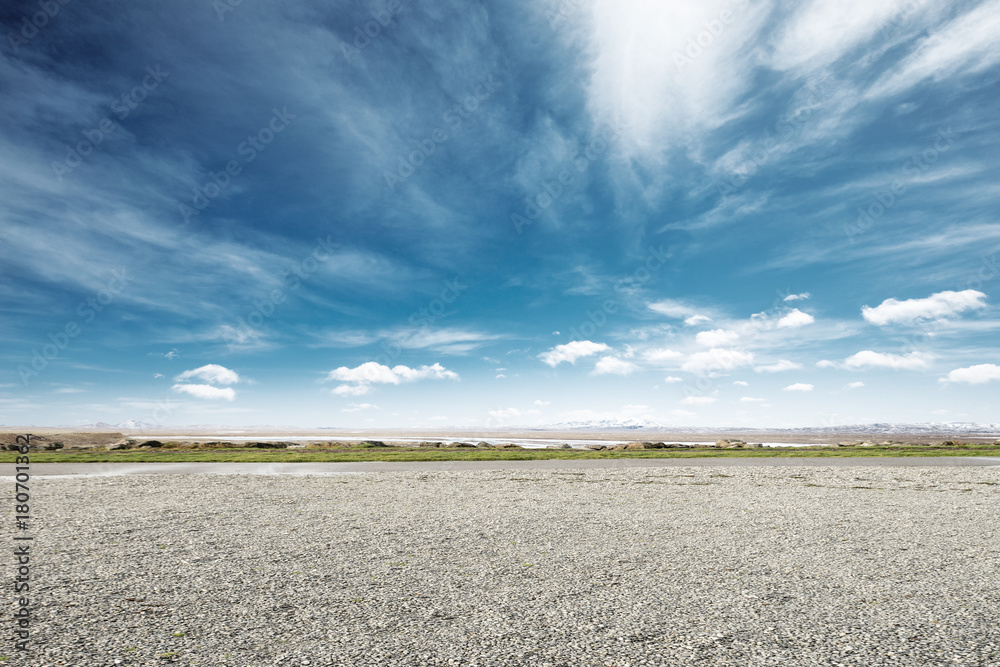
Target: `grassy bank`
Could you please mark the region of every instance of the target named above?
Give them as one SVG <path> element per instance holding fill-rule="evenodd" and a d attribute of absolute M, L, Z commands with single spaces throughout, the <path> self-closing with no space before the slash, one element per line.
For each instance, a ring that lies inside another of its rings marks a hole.
<path fill-rule="evenodd" d="M 238 449 L 140 449 L 117 451 L 30 452 L 31 463 L 144 462 L 350 462 L 479 461 L 661 458 L 751 458 L 806 457 L 810 458 L 904 456 L 1000 456 L 1000 447 L 992 444 L 947 446 L 802 447 L 792 448 L 723 449 L 664 449 L 609 451 L 529 449 L 507 450 L 502 449 L 420 448 L 395 447 L 362 449 L 292 449 L 278 450 Z M 0 452 L 0 463 L 14 463 L 17 453 Z"/>

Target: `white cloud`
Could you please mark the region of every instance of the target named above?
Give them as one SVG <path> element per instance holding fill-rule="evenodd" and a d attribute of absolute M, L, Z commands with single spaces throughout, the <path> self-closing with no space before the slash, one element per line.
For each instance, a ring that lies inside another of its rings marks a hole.
<path fill-rule="evenodd" d="M 778 328 L 794 328 L 804 326 L 814 322 L 815 318 L 811 315 L 794 308 L 790 312 L 779 319 L 777 325 Z"/>
<path fill-rule="evenodd" d="M 816 362 L 816 366 L 820 368 L 835 368 L 840 367 L 838 363 L 831 360 L 824 359 Z"/>
<path fill-rule="evenodd" d="M 706 405 L 714 403 L 717 399 L 715 396 L 690 396 L 681 400 L 681 405 L 690 405 L 697 406 Z"/>
<path fill-rule="evenodd" d="M 699 332 L 696 336 L 697 343 L 707 347 L 717 347 L 730 344 L 739 339 L 739 334 L 734 331 L 719 329 L 714 330 Z"/>
<path fill-rule="evenodd" d="M 427 379 L 436 380 L 459 380 L 458 374 L 445 368 L 438 363 L 429 366 L 425 365 L 418 368 L 411 368 L 404 365 L 398 365 L 392 368 L 375 362 L 366 362 L 354 368 L 340 367 L 329 372 L 324 381 L 339 381 L 354 384 L 342 384 L 332 390 L 334 394 L 344 396 L 357 396 L 369 393 L 372 384 L 391 384 L 395 385 Z"/>
<path fill-rule="evenodd" d="M 369 403 L 352 403 L 347 407 L 342 409 L 342 412 L 353 413 L 362 411 L 367 410 L 374 410 L 381 409 L 377 405 Z"/>
<path fill-rule="evenodd" d="M 54 393 L 59 394 L 67 394 L 84 393 L 84 389 L 69 387 L 65 387 L 63 388 L 59 388 L 54 391 Z"/>
<path fill-rule="evenodd" d="M 732 384 L 739 386 L 748 386 L 749 383 L 745 381 L 737 380 L 732 382 L 734 383 Z"/>
<path fill-rule="evenodd" d="M 690 326 L 694 326 L 712 321 L 712 318 L 700 314 L 696 314 L 691 316 L 684 319 L 684 324 Z"/>
<path fill-rule="evenodd" d="M 854 381 L 856 382 L 851 382 L 845 385 L 843 389 L 855 389 L 860 388 L 865 386 L 865 383 L 860 381 Z"/>
<path fill-rule="evenodd" d="M 996 36 L 1000 30 L 1000 2 L 985 2 L 955 19 L 945 26 L 931 32 L 918 48 L 897 67 L 892 68 L 872 88 L 870 94 L 876 96 L 891 95 L 905 90 L 930 77 L 936 80 L 953 79 L 963 74 L 969 74 L 981 71 L 994 65 L 1000 58 L 1000 53 L 996 48 Z M 888 7 L 894 3 L 885 3 Z"/>
<path fill-rule="evenodd" d="M 645 359 L 652 362 L 657 362 L 671 360 L 684 357 L 683 353 L 667 348 L 655 348 L 644 351 L 642 356 Z"/>
<path fill-rule="evenodd" d="M 678 383 L 683 381 L 683 379 L 678 377 L 670 376 L 666 377 L 662 380 L 666 383 Z"/>
<path fill-rule="evenodd" d="M 648 304 L 648 307 L 653 311 L 671 318 L 677 319 L 681 319 L 693 317 L 704 317 L 699 315 L 693 307 L 676 300 L 668 299 L 657 302 Z"/>
<path fill-rule="evenodd" d="M 358 396 L 370 393 L 371 389 L 371 385 L 348 385 L 339 385 L 332 390 L 332 393 L 342 396 Z"/>
<path fill-rule="evenodd" d="M 740 401 L 745 403 L 750 402 L 763 402 L 767 399 L 760 398 L 757 398 L 744 396 L 739 399 Z"/>
<path fill-rule="evenodd" d="M 811 294 L 807 292 L 797 294 L 790 294 L 784 297 L 783 301 L 787 302 L 801 300 L 805 300 L 810 298 Z"/>
<path fill-rule="evenodd" d="M 186 393 L 199 398 L 215 400 L 220 399 L 231 401 L 235 400 L 235 391 L 230 387 L 221 388 L 205 384 L 176 384 L 171 388 L 178 393 Z"/>
<path fill-rule="evenodd" d="M 682 366 L 683 370 L 694 373 L 715 370 L 731 370 L 753 364 L 753 354 L 745 351 L 721 348 L 714 348 L 707 351 L 693 354 Z"/>
<path fill-rule="evenodd" d="M 534 401 L 534 405 L 541 407 L 550 405 L 551 403 L 550 401 L 536 400 Z"/>
<path fill-rule="evenodd" d="M 968 310 L 982 309 L 986 304 L 982 301 L 987 297 L 984 293 L 971 289 L 960 292 L 946 291 L 933 294 L 926 298 L 899 300 L 892 298 L 887 299 L 878 306 L 873 308 L 866 305 L 862 307 L 862 315 L 866 321 L 881 326 L 892 324 L 909 324 L 920 320 L 948 318 Z"/>
<path fill-rule="evenodd" d="M 600 359 L 595 366 L 593 373 L 595 375 L 613 374 L 620 375 L 628 375 L 634 372 L 637 368 L 636 364 L 611 356 L 605 356 Z"/>
<path fill-rule="evenodd" d="M 175 381 L 181 382 L 191 379 L 199 379 L 211 384 L 222 385 L 229 385 L 239 382 L 239 375 L 234 371 L 217 364 L 210 364 L 194 369 L 185 371 L 175 377 Z"/>
<path fill-rule="evenodd" d="M 783 388 L 784 391 L 789 391 L 806 392 L 811 391 L 815 388 L 812 384 L 800 383 L 797 383 L 790 385 Z"/>
<path fill-rule="evenodd" d="M 972 384 L 981 384 L 996 380 L 1000 380 L 1000 366 L 993 364 L 980 364 L 978 365 L 956 369 L 949 372 L 946 378 L 941 378 L 941 382 L 958 382 Z"/>
<path fill-rule="evenodd" d="M 779 360 L 778 362 L 771 364 L 758 366 L 753 369 L 757 372 L 766 372 L 770 373 L 777 372 L 781 372 L 791 370 L 796 370 L 802 368 L 801 364 L 787 360 Z"/>
<path fill-rule="evenodd" d="M 574 341 L 566 344 L 558 345 L 546 352 L 537 355 L 543 362 L 552 367 L 556 366 L 562 362 L 568 362 L 574 364 L 576 360 L 612 349 L 605 344 L 585 340 L 583 341 Z"/>
<path fill-rule="evenodd" d="M 500 379 L 508 377 L 504 374 L 504 373 L 500 373 L 495 376 L 495 379 Z"/>
<path fill-rule="evenodd" d="M 404 365 L 398 365 L 392 368 L 375 362 L 366 362 L 354 368 L 340 367 L 331 371 L 326 378 L 327 382 L 333 380 L 366 384 L 397 384 L 417 381 L 423 379 L 459 379 L 458 375 L 436 363 L 430 366 L 425 365 L 418 368 L 411 368 Z"/>
<path fill-rule="evenodd" d="M 520 410 L 514 407 L 509 408 L 489 411 L 488 415 L 492 418 L 498 421 L 505 421 L 511 418 L 521 416 L 525 414 Z"/>
<path fill-rule="evenodd" d="M 910 370 L 926 368 L 932 358 L 930 355 L 916 351 L 903 355 L 887 353 L 879 353 L 869 350 L 863 350 L 845 359 L 844 364 L 846 368 L 855 369 L 870 367 L 888 368 L 896 370 Z"/>

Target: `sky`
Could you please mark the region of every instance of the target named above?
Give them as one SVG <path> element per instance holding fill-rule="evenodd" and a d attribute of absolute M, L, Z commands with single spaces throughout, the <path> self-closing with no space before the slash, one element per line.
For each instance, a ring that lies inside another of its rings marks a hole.
<path fill-rule="evenodd" d="M 134 420 L 167 426 L 210 424 L 364 428 L 488 428 L 608 419 L 644 419 L 679 426 L 809 427 L 878 422 L 1000 422 L 1000 177 L 1000 1 L 731 1 L 555 0 L 492 2 L 178 0 L 162 3 L 4 2 L 0 19 L 0 424 L 66 425 Z"/>

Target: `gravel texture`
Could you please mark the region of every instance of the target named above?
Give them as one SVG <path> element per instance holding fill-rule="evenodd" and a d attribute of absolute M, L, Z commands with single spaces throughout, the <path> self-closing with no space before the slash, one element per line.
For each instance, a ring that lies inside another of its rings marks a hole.
<path fill-rule="evenodd" d="M 380 665 L 1000 665 L 999 468 L 692 467 L 524 471 L 390 472 L 312 476 L 193 475 L 38 479 L 32 483 L 34 648 L 30 655 L 16 654 L 7 638 L 3 665 Z"/>

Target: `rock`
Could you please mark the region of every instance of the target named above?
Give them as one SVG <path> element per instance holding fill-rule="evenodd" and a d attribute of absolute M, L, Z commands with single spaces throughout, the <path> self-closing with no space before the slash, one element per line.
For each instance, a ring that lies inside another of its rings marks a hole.
<path fill-rule="evenodd" d="M 589 444 L 584 447 L 589 450 L 593 450 L 598 451 L 607 449 L 607 446 L 599 444 Z"/>
<path fill-rule="evenodd" d="M 721 439 L 716 442 L 714 446 L 720 448 L 741 448 L 746 446 L 747 444 L 745 441 L 737 439 Z"/>
<path fill-rule="evenodd" d="M 523 449 L 522 446 L 510 443 L 506 443 L 504 444 L 500 444 L 496 446 L 496 448 L 505 449 Z"/>
<path fill-rule="evenodd" d="M 464 442 L 454 442 L 449 445 L 449 447 L 462 448 L 473 448 L 476 446 L 472 444 Z"/>
<path fill-rule="evenodd" d="M 274 449 L 284 449 L 288 447 L 288 443 L 282 442 L 249 442 L 244 445 L 244 448 Z"/>
<path fill-rule="evenodd" d="M 133 445 L 128 442 L 119 443 L 109 446 L 108 449 L 109 451 L 124 450 L 132 449 Z"/>
<path fill-rule="evenodd" d="M 479 442 L 476 446 L 477 448 L 486 449 L 494 449 L 493 445 L 484 441 L 483 442 Z"/>
<path fill-rule="evenodd" d="M 368 440 L 359 442 L 356 446 L 358 447 L 365 448 L 383 448 L 388 446 L 384 442 L 380 441 Z"/>
<path fill-rule="evenodd" d="M 159 448 L 163 446 L 162 442 L 155 440 L 149 440 L 144 442 L 139 445 L 140 448 Z"/>
<path fill-rule="evenodd" d="M 424 448 L 436 448 L 441 447 L 443 443 L 439 442 L 420 442 L 418 446 Z"/>
<path fill-rule="evenodd" d="M 571 445 L 567 443 L 564 443 L 560 445 L 559 444 L 558 448 L 563 449 L 574 449 Z"/>

